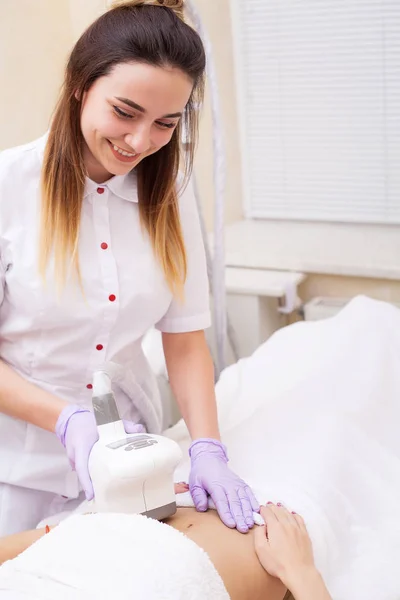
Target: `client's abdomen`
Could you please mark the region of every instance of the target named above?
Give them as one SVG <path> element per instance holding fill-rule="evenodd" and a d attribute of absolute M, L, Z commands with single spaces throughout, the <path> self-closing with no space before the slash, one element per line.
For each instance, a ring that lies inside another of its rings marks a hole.
<path fill-rule="evenodd" d="M 281 600 L 285 597 L 286 589 L 281 582 L 269 576 L 261 566 L 255 553 L 253 535 L 253 530 L 244 535 L 223 525 L 215 510 L 210 510 L 205 513 L 199 513 L 193 508 L 179 508 L 174 516 L 166 521 L 169 525 L 183 533 L 199 546 L 205 550 L 219 573 L 232 600 Z"/>

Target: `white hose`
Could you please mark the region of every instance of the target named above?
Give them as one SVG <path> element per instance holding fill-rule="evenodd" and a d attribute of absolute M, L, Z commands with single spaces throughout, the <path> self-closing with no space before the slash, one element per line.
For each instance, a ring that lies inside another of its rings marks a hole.
<path fill-rule="evenodd" d="M 193 173 L 192 180 L 192 184 L 198 210 L 205 249 L 208 276 L 210 283 L 210 291 L 213 296 L 213 284 L 212 280 L 213 262 L 208 238 L 208 234 L 205 221 L 199 192 L 195 173 Z M 235 333 L 228 314 L 227 315 L 226 319 L 227 329 L 227 335 L 234 359 L 236 362 L 239 358 Z M 215 357 L 213 357 L 215 370 L 216 380 L 219 379 L 220 372 L 216 364 Z M 223 368 L 227 365 L 224 363 Z"/>
<path fill-rule="evenodd" d="M 185 4 L 187 13 L 191 22 L 203 41 L 207 60 L 207 70 L 211 99 L 213 132 L 214 178 L 215 201 L 214 208 L 214 251 L 212 265 L 207 235 L 201 208 L 201 204 L 198 199 L 199 214 L 202 221 L 203 235 L 209 266 L 211 272 L 210 285 L 213 297 L 213 304 L 214 324 L 216 336 L 216 360 L 217 378 L 226 365 L 226 341 L 228 332 L 235 360 L 238 358 L 233 332 L 227 317 L 225 274 L 224 229 L 224 207 L 226 180 L 226 166 L 222 125 L 222 119 L 218 89 L 216 70 L 213 58 L 211 44 L 204 28 L 199 14 L 192 0 L 186 0 Z"/>

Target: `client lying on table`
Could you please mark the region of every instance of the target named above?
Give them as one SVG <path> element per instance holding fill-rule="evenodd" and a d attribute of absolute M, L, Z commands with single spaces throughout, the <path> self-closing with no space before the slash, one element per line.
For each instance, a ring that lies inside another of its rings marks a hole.
<path fill-rule="evenodd" d="M 124 526 L 129 520 L 133 523 L 140 521 L 144 531 L 148 530 L 151 537 L 151 521 L 143 517 L 123 515 L 83 515 L 72 517 L 70 523 L 71 529 L 80 531 L 76 546 L 83 545 L 83 554 L 76 548 L 69 548 L 69 569 L 86 572 L 78 591 L 76 577 L 68 577 L 63 545 L 67 540 L 53 531 L 47 537 L 44 530 L 37 530 L 11 536 L 0 541 L 0 562 L 10 560 L 31 546 L 31 556 L 26 552 L 18 559 L 0 567 L 0 600 L 46 600 L 56 593 L 63 598 L 109 598 L 108 590 L 125 589 L 124 598 L 159 598 L 219 600 L 229 597 L 233 600 L 282 600 L 288 587 L 296 600 L 330 600 L 329 595 L 314 565 L 311 543 L 303 521 L 300 516 L 289 513 L 283 506 L 270 505 L 260 508 L 267 527 L 257 527 L 246 536 L 225 528 L 213 510 L 203 515 L 190 508 L 179 509 L 176 515 L 168 520 L 169 529 L 175 529 L 206 552 L 215 568 L 212 579 L 205 563 L 209 559 L 203 554 L 198 557 L 197 574 L 178 572 L 188 568 L 188 563 L 176 557 L 174 573 L 155 569 L 146 589 L 146 580 L 143 584 L 136 580 L 145 565 L 158 565 L 151 547 L 142 549 L 140 564 L 135 557 L 134 548 L 141 540 L 135 538 L 135 528 L 132 526 L 131 556 L 126 562 L 128 569 L 114 563 L 118 555 L 117 547 L 123 542 L 116 522 Z M 104 570 L 97 564 L 96 581 L 90 582 L 91 559 L 88 555 L 87 535 L 95 536 L 103 564 L 109 567 Z M 170 547 L 166 547 L 163 559 L 168 566 Z M 58 572 L 58 581 L 54 587 L 54 576 Z M 58 527 L 69 528 L 68 521 Z M 167 528 L 161 525 L 158 535 L 163 531 Z M 96 526 L 91 528 L 93 519 L 97 521 Z M 49 552 L 52 556 L 51 565 L 48 560 Z M 181 485 L 177 492 L 186 490 Z M 128 595 L 131 588 L 134 595 Z"/>

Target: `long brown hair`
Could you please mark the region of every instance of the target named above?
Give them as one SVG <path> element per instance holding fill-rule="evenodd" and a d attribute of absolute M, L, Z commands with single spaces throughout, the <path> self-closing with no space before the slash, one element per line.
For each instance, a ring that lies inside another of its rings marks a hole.
<path fill-rule="evenodd" d="M 50 257 L 54 250 L 54 265 L 57 283 L 64 284 L 69 267 L 73 266 L 80 280 L 78 248 L 81 213 L 86 173 L 83 157 L 83 137 L 80 125 L 82 97 L 99 77 L 107 76 L 118 63 L 138 62 L 160 67 L 176 67 L 189 76 L 193 82 L 193 90 L 183 116 L 168 144 L 154 154 L 142 160 L 137 167 L 139 209 L 141 221 L 150 238 L 155 254 L 161 265 L 169 286 L 174 293 L 181 295 L 187 269 L 185 248 L 179 215 L 177 183 L 178 170 L 184 157 L 185 183 L 191 173 L 198 130 L 198 106 L 202 101 L 204 89 L 205 54 L 201 39 L 193 29 L 183 21 L 181 13 L 182 0 L 166 0 L 164 6 L 142 0 L 128 0 L 107 11 L 86 30 L 75 45 L 68 60 L 63 88 L 52 120 L 42 168 L 42 209 L 40 251 L 40 271 L 44 278 Z M 183 154 L 181 146 L 182 127 L 185 127 L 189 149 Z M 176 9 L 171 8 L 175 1 Z"/>

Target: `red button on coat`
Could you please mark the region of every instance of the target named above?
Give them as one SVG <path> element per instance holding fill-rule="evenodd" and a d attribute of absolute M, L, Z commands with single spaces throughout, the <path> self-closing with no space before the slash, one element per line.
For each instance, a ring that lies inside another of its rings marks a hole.
<path fill-rule="evenodd" d="M 98 194 L 103 194 L 105 190 L 103 189 L 105 188 L 98 187 L 97 190 Z"/>
<path fill-rule="evenodd" d="M 100 351 L 103 349 L 103 345 L 100 344 L 96 346 L 96 348 L 99 352 Z"/>
<path fill-rule="evenodd" d="M 86 388 L 90 390 L 94 387 L 93 386 L 92 384 L 89 384 L 85 387 L 88 387 Z"/>
<path fill-rule="evenodd" d="M 109 298 L 110 301 L 113 302 L 116 300 L 116 296 L 114 295 L 110 295 Z"/>
<path fill-rule="evenodd" d="M 102 243 L 101 244 L 101 248 L 104 250 L 108 248 L 108 244 L 104 242 Z"/>

